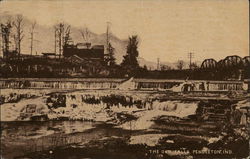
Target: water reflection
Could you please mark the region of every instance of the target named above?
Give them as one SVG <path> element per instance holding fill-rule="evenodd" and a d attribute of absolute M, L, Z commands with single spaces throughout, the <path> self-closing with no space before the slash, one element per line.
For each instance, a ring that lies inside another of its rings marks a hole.
<path fill-rule="evenodd" d="M 2 139 L 15 138 L 22 138 L 26 139 L 33 138 L 38 138 L 43 136 L 47 136 L 51 134 L 59 133 L 66 134 L 80 132 L 93 128 L 95 124 L 93 122 L 73 121 L 48 121 L 44 122 L 34 121 L 15 121 L 13 122 L 3 122 L 1 123 L 1 127 Z"/>

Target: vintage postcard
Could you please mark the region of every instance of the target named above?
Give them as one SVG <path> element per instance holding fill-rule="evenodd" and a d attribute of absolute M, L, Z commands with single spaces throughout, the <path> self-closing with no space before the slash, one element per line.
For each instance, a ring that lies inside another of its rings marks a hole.
<path fill-rule="evenodd" d="M 0 89 L 1 159 L 181 159 L 212 158 L 222 159 L 241 158 L 249 158 L 250 86 L 249 25 L 249 0 L 243 0 L 0 0 Z"/>

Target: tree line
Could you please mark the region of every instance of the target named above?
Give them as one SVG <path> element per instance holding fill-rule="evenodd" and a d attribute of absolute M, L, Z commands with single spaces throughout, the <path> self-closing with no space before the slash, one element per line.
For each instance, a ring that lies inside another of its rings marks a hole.
<path fill-rule="evenodd" d="M 25 23 L 22 15 L 18 14 L 18 15 L 11 17 L 11 16 L 6 19 L 5 21 L 1 21 L 0 25 L 1 43 L 1 49 L 3 53 L 15 53 L 19 55 L 21 54 L 21 47 L 23 40 L 25 36 L 30 40 L 30 54 L 32 55 L 34 48 L 34 42 L 37 41 L 34 37 L 35 33 L 36 25 L 37 24 L 36 21 L 32 21 L 30 27 L 29 25 L 29 30 L 28 34 L 29 35 L 25 35 L 24 30 Z M 15 48 L 11 50 L 11 46 Z"/>
<path fill-rule="evenodd" d="M 1 33 L 2 47 L 3 53 L 11 53 L 10 47 L 10 43 L 14 45 L 14 52 L 19 55 L 21 54 L 21 47 L 24 37 L 27 36 L 30 40 L 30 54 L 32 55 L 34 51 L 34 42 L 38 40 L 35 39 L 36 29 L 37 24 L 35 20 L 30 24 L 29 29 L 28 35 L 25 35 L 24 30 L 25 25 L 23 15 L 17 15 L 10 18 L 5 21 L 6 22 L 1 22 Z M 126 75 L 133 75 L 139 72 L 148 71 L 147 66 L 140 67 L 138 60 L 139 54 L 138 47 L 139 41 L 137 35 L 133 35 L 128 38 L 128 44 L 126 50 L 126 54 L 123 56 L 123 60 L 119 66 L 116 62 L 115 53 L 115 49 L 112 45 L 112 43 L 108 41 L 106 49 L 107 53 L 105 57 L 104 61 L 107 67 L 111 69 L 118 69 L 116 70 L 122 69 Z M 61 22 L 55 25 L 54 24 L 55 38 L 55 53 L 59 53 L 60 58 L 63 52 L 63 47 L 69 44 L 72 40 L 70 36 L 71 32 L 71 26 Z M 88 28 L 86 27 L 78 31 L 87 45 L 90 39 L 91 34 Z M 184 67 L 184 61 L 180 60 L 176 63 L 177 70 L 182 70 Z M 164 65 L 160 65 L 160 71 L 172 70 L 171 66 Z M 194 69 L 198 65 L 193 64 Z M 118 71 L 113 71 L 116 73 Z"/>

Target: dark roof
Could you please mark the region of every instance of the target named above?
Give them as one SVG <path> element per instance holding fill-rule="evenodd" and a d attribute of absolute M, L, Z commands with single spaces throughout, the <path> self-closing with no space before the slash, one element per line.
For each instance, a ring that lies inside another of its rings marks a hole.
<path fill-rule="evenodd" d="M 44 55 L 57 55 L 54 53 L 41 53 Z"/>
<path fill-rule="evenodd" d="M 104 49 L 104 45 L 95 45 L 91 47 L 93 48 L 91 49 Z"/>

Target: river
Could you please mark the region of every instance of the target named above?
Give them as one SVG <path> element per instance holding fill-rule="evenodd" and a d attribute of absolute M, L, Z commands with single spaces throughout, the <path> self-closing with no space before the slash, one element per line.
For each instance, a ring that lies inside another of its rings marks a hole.
<path fill-rule="evenodd" d="M 188 94 L 184 95 L 160 93 L 161 92 L 133 91 L 117 91 L 99 90 L 69 91 L 29 90 L 17 90 L 13 89 L 0 98 L 4 99 L 1 105 L 1 154 L 4 159 L 20 158 L 31 159 L 45 158 L 56 159 L 82 159 L 86 158 L 97 159 L 107 158 L 108 159 L 115 159 L 119 158 L 128 159 L 145 159 L 150 158 L 154 159 L 175 158 L 210 157 L 243 157 L 247 155 L 249 137 L 245 125 L 238 125 L 242 118 L 232 118 L 229 116 L 236 116 L 235 106 L 241 104 L 242 106 L 247 99 L 233 100 L 226 98 L 226 95 L 220 96 L 212 94 L 208 96 L 200 98 L 200 95 L 192 95 Z M 242 151 L 237 151 L 240 146 Z"/>

